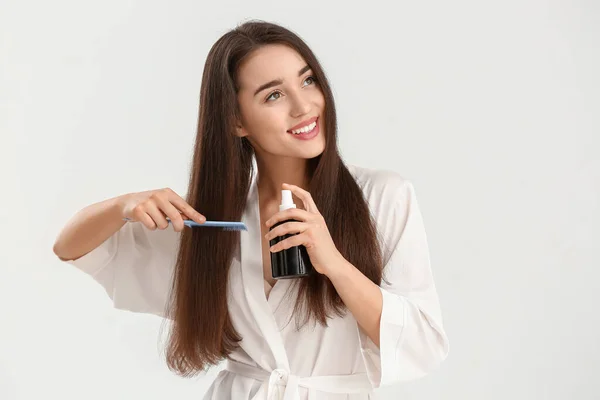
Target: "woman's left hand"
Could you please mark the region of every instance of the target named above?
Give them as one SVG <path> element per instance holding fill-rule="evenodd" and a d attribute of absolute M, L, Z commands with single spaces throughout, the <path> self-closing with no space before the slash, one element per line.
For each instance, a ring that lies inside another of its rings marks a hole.
<path fill-rule="evenodd" d="M 278 243 L 270 248 L 270 252 L 276 252 L 300 245 L 305 246 L 314 269 L 319 273 L 327 275 L 331 268 L 343 261 L 343 257 L 334 244 L 323 217 L 319 212 L 310 193 L 297 186 L 287 184 L 283 184 L 283 189 L 289 190 L 303 202 L 305 210 L 293 208 L 279 212 L 266 221 L 267 229 L 281 221 L 293 219 L 299 222 L 288 222 L 278 226 L 264 236 L 268 240 L 287 234 L 297 234 Z"/>

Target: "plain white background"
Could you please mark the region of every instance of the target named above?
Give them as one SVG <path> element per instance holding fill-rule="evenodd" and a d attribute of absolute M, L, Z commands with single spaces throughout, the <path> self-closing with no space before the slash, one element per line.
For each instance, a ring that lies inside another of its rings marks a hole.
<path fill-rule="evenodd" d="M 340 146 L 347 163 L 396 170 L 414 182 L 429 235 L 432 263 L 450 343 L 450 355 L 441 368 L 422 380 L 378 391 L 381 399 L 596 399 L 600 394 L 599 298 L 600 188 L 600 6 L 595 1 L 454 1 L 337 3 L 321 1 L 286 2 L 114 1 L 2 1 L 0 9 L 0 154 L 1 166 L 0 249 L 0 396 L 3 400 L 52 398 L 75 399 L 199 399 L 219 369 L 191 381 L 175 376 L 166 368 L 160 350 L 158 317 L 115 311 L 102 289 L 92 279 L 53 257 L 52 244 L 63 223 L 81 207 L 118 194 L 167 186 L 184 192 L 196 126 L 200 79 L 207 51 L 217 38 L 240 22 L 253 18 L 278 22 L 298 32 L 316 52 L 333 84 L 338 109 Z"/>

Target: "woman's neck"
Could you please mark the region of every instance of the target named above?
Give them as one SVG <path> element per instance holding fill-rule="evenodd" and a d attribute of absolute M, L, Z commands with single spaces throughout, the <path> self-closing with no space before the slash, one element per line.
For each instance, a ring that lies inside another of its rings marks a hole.
<path fill-rule="evenodd" d="M 258 177 L 257 186 L 258 184 L 259 197 L 262 203 L 272 203 L 280 200 L 282 187 L 283 183 L 291 184 L 307 190 L 310 179 L 308 175 L 308 160 L 289 157 L 271 157 L 265 158 L 261 157 L 257 157 Z"/>

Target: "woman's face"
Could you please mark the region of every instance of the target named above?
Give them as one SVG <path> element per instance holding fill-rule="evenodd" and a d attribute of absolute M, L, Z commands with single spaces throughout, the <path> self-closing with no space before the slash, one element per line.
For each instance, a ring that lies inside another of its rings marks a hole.
<path fill-rule="evenodd" d="M 325 149 L 325 133 L 322 119 L 325 107 L 324 95 L 304 59 L 293 49 L 284 45 L 267 45 L 250 54 L 238 69 L 238 101 L 241 113 L 241 118 L 236 131 L 238 136 L 247 138 L 253 146 L 258 156 L 278 156 L 308 159 L 320 155 Z"/>

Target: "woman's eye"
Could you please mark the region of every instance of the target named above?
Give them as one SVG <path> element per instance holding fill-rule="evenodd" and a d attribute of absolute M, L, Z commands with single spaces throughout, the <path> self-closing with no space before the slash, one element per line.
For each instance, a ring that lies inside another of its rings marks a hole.
<path fill-rule="evenodd" d="M 272 101 L 277 99 L 281 97 L 281 93 L 279 92 L 273 92 L 272 94 L 267 97 L 266 101 Z"/>
<path fill-rule="evenodd" d="M 308 84 L 311 84 L 317 81 L 316 80 L 314 77 L 310 76 L 305 79 L 304 83 L 309 82 Z"/>

